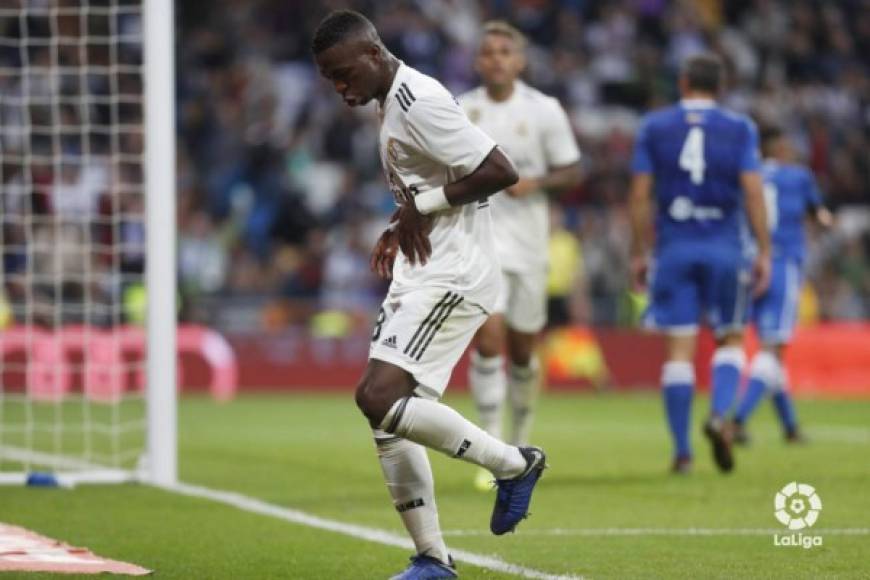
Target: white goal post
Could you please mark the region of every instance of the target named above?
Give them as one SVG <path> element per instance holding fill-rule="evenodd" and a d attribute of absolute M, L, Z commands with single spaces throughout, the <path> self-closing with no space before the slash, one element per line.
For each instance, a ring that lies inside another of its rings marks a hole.
<path fill-rule="evenodd" d="M 16 0 L 0 3 L 0 484 L 39 484 L 114 483 L 134 480 L 169 486 L 177 482 L 176 217 L 174 22 L 173 0 Z"/>

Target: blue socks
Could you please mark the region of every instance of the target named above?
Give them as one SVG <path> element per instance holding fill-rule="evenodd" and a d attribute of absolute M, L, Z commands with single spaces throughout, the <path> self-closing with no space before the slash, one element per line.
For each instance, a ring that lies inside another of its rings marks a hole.
<path fill-rule="evenodd" d="M 773 394 L 773 401 L 779 418 L 787 434 L 791 434 L 795 432 L 797 428 L 795 409 L 791 398 L 788 392 L 784 389 L 780 389 Z"/>
<path fill-rule="evenodd" d="M 737 392 L 745 362 L 745 356 L 743 350 L 739 347 L 721 347 L 716 350 L 713 360 L 711 403 L 711 414 L 716 417 L 725 417 L 733 405 Z"/>
<path fill-rule="evenodd" d="M 771 352 L 761 351 L 752 360 L 750 371 L 750 381 L 736 412 L 735 419 L 738 423 L 744 423 L 755 409 L 767 391 L 777 388 L 779 380 L 779 362 Z"/>
<path fill-rule="evenodd" d="M 666 416 L 674 444 L 676 457 L 691 457 L 690 437 L 691 409 L 694 390 L 695 376 L 693 363 L 677 361 L 672 361 L 664 364 L 662 372 L 662 390 Z"/>
<path fill-rule="evenodd" d="M 751 377 L 746 390 L 735 414 L 734 418 L 737 423 L 741 424 L 745 423 L 748 418 L 756 408 L 767 390 L 769 386 L 761 379 L 755 376 Z"/>

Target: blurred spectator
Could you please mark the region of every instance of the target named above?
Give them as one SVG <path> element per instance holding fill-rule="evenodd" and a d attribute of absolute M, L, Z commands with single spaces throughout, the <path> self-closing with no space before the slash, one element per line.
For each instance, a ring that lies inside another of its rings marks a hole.
<path fill-rule="evenodd" d="M 369 247 L 393 208 L 377 159 L 377 123 L 372 108 L 348 111 L 317 76 L 308 48 L 310 33 L 328 9 L 357 8 L 372 18 L 390 50 L 409 64 L 437 77 L 457 94 L 475 83 L 472 63 L 481 22 L 491 18 L 508 18 L 530 37 L 528 81 L 562 100 L 573 122 L 584 157 L 585 181 L 555 202 L 574 218 L 554 236 L 556 259 L 575 263 L 579 284 L 566 305 L 564 280 L 554 294 L 553 322 L 628 323 L 624 203 L 632 138 L 641 112 L 674 100 L 677 67 L 687 55 L 705 48 L 720 53 L 732 73 L 724 100 L 729 106 L 784 128 L 820 181 L 827 201 L 842 217 L 836 229 L 817 239 L 811 251 L 809 275 L 821 318 L 870 318 L 868 270 L 870 220 L 853 219 L 870 200 L 870 1 L 704 0 L 357 0 L 353 1 L 217 0 L 211 3 L 177 2 L 178 40 L 179 205 L 183 208 L 179 238 L 179 270 L 185 315 L 208 321 L 219 309 L 195 306 L 225 299 L 269 306 L 262 317 L 237 316 L 234 320 L 267 320 L 271 328 L 310 323 L 319 310 L 340 310 L 355 320 L 373 309 L 382 286 L 367 269 Z M 134 70 L 105 75 L 97 66 L 140 64 L 138 43 L 60 45 L 54 56 L 47 47 L 33 46 L 25 63 L 15 42 L 24 35 L 49 37 L 53 28 L 47 15 L 26 19 L 0 17 L 0 145 L 4 154 L 1 179 L 4 215 L 94 220 L 84 238 L 110 245 L 92 265 L 106 296 L 115 295 L 107 268 L 118 255 L 128 275 L 141 272 L 141 200 L 126 189 L 142 186 L 138 163 L 142 150 L 141 76 Z M 13 307 L 22 300 L 21 275 L 33 269 L 19 221 L 3 219 L 5 290 Z M 114 21 L 95 12 L 84 19 L 60 17 L 57 29 L 67 36 L 142 32 L 139 15 L 123 13 Z M 60 74 L 53 61 L 69 66 L 91 65 L 87 74 Z M 52 96 L 80 97 L 76 104 L 52 108 Z M 74 128 L 57 139 L 59 123 Z M 107 99 L 114 87 L 124 98 Z"/>

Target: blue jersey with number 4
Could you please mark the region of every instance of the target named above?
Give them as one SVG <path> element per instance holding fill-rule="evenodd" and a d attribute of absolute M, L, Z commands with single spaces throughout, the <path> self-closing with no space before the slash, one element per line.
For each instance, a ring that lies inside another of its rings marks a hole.
<path fill-rule="evenodd" d="M 804 222 L 806 214 L 822 205 L 821 197 L 812 173 L 805 168 L 795 164 L 782 164 L 769 160 L 764 163 L 762 171 L 764 182 L 764 191 L 774 256 L 792 258 L 802 262 L 805 255 L 805 245 Z"/>
<path fill-rule="evenodd" d="M 632 165 L 633 173 L 652 174 L 657 205 L 656 226 L 656 241 L 659 248 L 675 241 L 715 241 L 740 247 L 743 200 L 740 173 L 760 170 L 757 130 L 753 122 L 746 117 L 720 108 L 711 100 L 684 100 L 678 104 L 645 116 L 637 136 Z"/>

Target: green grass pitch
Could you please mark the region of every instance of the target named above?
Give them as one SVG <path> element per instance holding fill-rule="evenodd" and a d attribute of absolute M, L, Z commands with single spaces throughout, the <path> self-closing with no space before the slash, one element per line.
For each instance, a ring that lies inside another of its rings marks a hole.
<path fill-rule="evenodd" d="M 541 402 L 533 439 L 548 451 L 550 465 L 534 497 L 530 516 L 512 536 L 494 537 L 487 532 L 493 495 L 473 490 L 474 466 L 432 454 L 441 519 L 449 546 L 550 573 L 603 578 L 870 578 L 870 534 L 842 534 L 842 529 L 870 528 L 870 401 L 800 401 L 798 411 L 813 442 L 800 448 L 783 445 L 768 404 L 763 405 L 751 426 L 754 446 L 738 451 L 736 472 L 725 477 L 715 472 L 699 428 L 707 403 L 698 399 L 695 410 L 696 471 L 689 477 L 668 475 L 669 444 L 659 397 L 652 395 L 546 395 Z M 205 500 L 183 497 L 141 485 L 82 486 L 73 490 L 0 487 L 0 521 L 20 525 L 109 557 L 155 569 L 157 579 L 254 578 L 382 579 L 403 568 L 409 554 L 402 550 L 245 512 Z M 401 524 L 388 499 L 367 426 L 354 407 L 351 395 L 246 396 L 224 406 L 200 397 L 183 397 L 179 411 L 181 479 L 186 482 L 237 492 L 327 518 L 401 533 Z M 785 531 L 773 516 L 773 496 L 785 484 L 794 480 L 814 485 L 825 503 L 818 522 L 808 533 L 822 536 L 824 545 L 810 549 L 773 546 L 773 530 Z M 772 531 L 711 536 L 667 533 L 688 528 L 718 528 Z M 462 578 L 505 578 L 510 576 L 459 563 Z M 451 395 L 446 401 L 472 417 L 469 399 Z M 623 535 L 627 529 L 662 529 L 657 535 Z"/>

